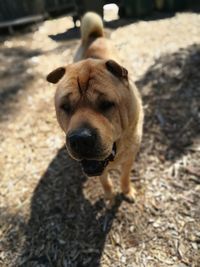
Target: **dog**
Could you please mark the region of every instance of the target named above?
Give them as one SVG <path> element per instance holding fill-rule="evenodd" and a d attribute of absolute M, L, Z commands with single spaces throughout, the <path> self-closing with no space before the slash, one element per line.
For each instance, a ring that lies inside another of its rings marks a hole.
<path fill-rule="evenodd" d="M 55 96 L 55 106 L 58 123 L 66 135 L 66 145 L 69 155 L 81 164 L 83 172 L 88 176 L 99 176 L 103 188 L 106 199 L 113 203 L 115 195 L 112 182 L 109 176 L 111 170 L 121 168 L 121 190 L 125 197 L 130 201 L 134 201 L 136 196 L 136 191 L 130 181 L 130 172 L 134 161 L 139 149 L 142 137 L 143 121 L 143 110 L 141 97 L 135 85 L 131 80 L 128 70 L 120 64 L 117 54 L 114 50 L 110 41 L 105 37 L 104 32 L 103 22 L 100 16 L 92 12 L 88 12 L 83 17 L 81 23 L 81 44 L 75 56 L 73 63 L 66 66 L 59 67 L 48 74 L 47 81 L 54 84 L 58 84 Z"/>

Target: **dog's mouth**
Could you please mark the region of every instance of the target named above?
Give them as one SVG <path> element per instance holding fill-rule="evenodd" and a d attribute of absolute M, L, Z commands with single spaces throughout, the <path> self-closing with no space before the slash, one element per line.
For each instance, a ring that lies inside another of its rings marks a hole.
<path fill-rule="evenodd" d="M 101 175 L 108 164 L 109 162 L 114 160 L 116 153 L 116 143 L 114 143 L 113 146 L 111 154 L 105 159 L 100 161 L 96 160 L 90 160 L 84 159 L 80 161 L 82 169 L 83 169 L 84 173 L 88 176 L 97 176 Z"/>

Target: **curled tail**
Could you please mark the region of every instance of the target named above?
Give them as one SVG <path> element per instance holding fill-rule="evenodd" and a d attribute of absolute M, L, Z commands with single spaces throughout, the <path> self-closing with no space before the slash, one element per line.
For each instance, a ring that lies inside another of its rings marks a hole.
<path fill-rule="evenodd" d="M 87 43 L 90 38 L 95 38 L 104 36 L 103 29 L 103 22 L 101 17 L 97 14 L 93 12 L 87 12 L 83 17 L 81 21 L 81 33 L 82 43 L 85 44 Z"/>

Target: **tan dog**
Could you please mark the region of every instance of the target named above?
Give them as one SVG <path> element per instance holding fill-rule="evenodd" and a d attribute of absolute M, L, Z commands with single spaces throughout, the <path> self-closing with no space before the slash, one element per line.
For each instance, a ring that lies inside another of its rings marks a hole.
<path fill-rule="evenodd" d="M 130 81 L 127 70 L 116 62 L 116 57 L 108 40 L 104 36 L 102 19 L 96 14 L 88 11 L 82 20 L 81 27 L 82 41 L 78 51 L 75 57 L 75 63 L 57 69 L 53 71 L 47 76 L 47 80 L 52 83 L 58 83 L 57 90 L 55 96 L 55 105 L 58 122 L 66 135 L 66 143 L 67 149 L 72 158 L 79 161 L 85 174 L 89 176 L 99 176 L 105 192 L 106 199 L 113 200 L 114 195 L 112 183 L 109 177 L 109 171 L 116 168 L 121 167 L 121 189 L 124 195 L 130 200 L 134 200 L 135 196 L 135 191 L 130 182 L 130 173 L 134 159 L 139 149 L 142 135 L 143 115 L 142 103 L 138 92 L 134 84 Z"/>

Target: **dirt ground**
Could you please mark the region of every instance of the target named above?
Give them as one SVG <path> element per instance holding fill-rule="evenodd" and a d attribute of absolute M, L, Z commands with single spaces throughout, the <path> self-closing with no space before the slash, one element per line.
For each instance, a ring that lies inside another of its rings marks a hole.
<path fill-rule="evenodd" d="M 195 13 L 179 13 L 172 16 L 161 17 L 156 15 L 144 21 L 107 21 L 106 26 L 107 35 L 113 40 L 125 63 L 131 67 L 136 83 L 140 90 L 143 98 L 145 114 L 144 135 L 141 150 L 132 172 L 132 181 L 139 193 L 135 204 L 128 204 L 118 193 L 116 204 L 111 210 L 106 209 L 100 184 L 97 179 L 88 179 L 82 174 L 78 165 L 69 158 L 64 148 L 65 137 L 57 125 L 53 103 L 55 88 L 46 83 L 45 75 L 55 67 L 71 62 L 79 41 L 79 30 L 74 28 L 71 17 L 48 20 L 29 32 L 24 30 L 13 35 L 0 37 L 0 194 L 0 266 L 45 267 L 141 267 L 172 267 L 200 266 L 200 111 L 200 15 Z M 114 184 L 118 185 L 118 173 L 113 173 Z"/>

